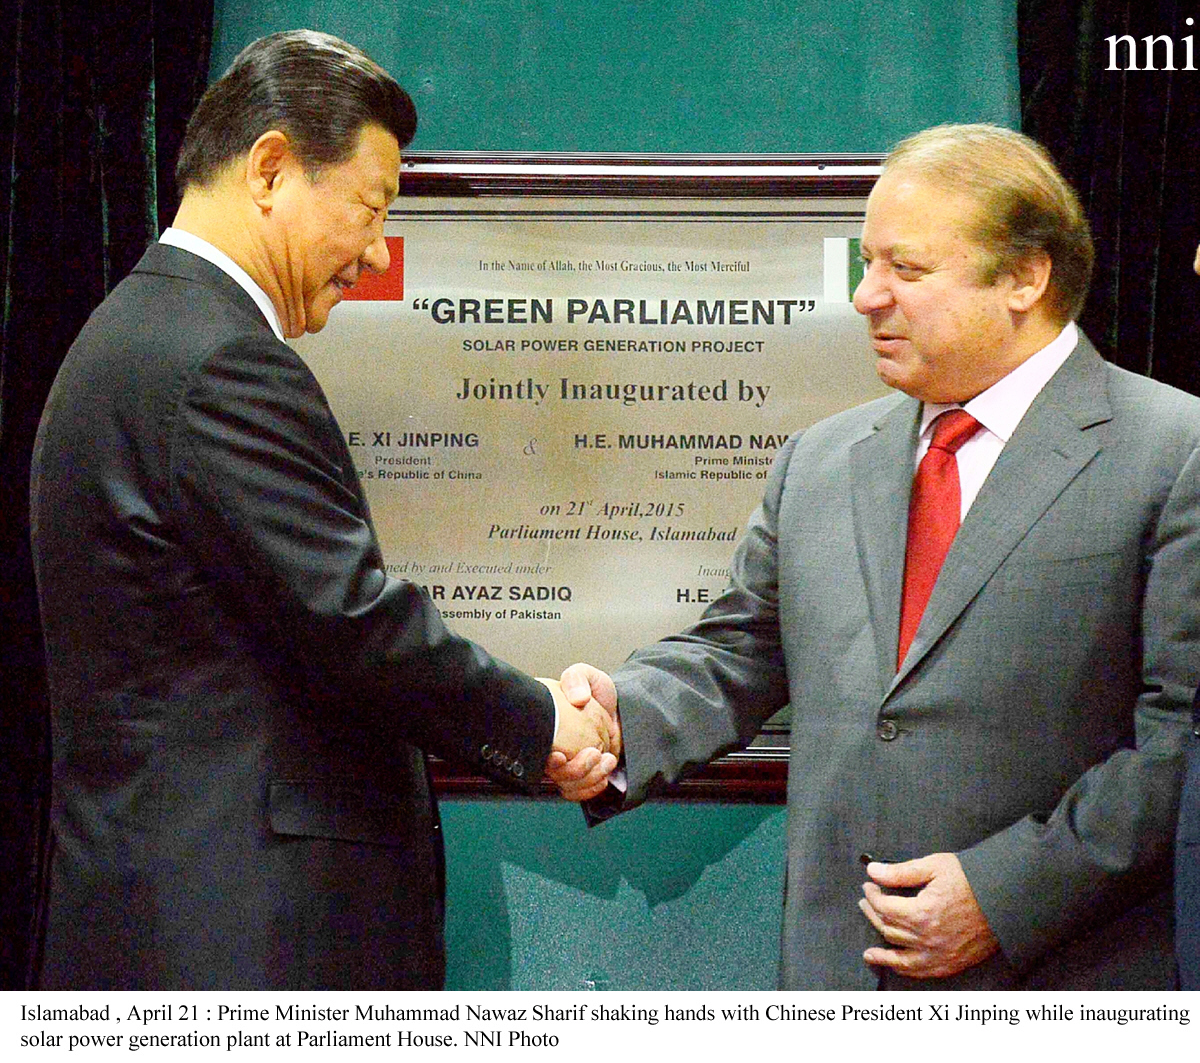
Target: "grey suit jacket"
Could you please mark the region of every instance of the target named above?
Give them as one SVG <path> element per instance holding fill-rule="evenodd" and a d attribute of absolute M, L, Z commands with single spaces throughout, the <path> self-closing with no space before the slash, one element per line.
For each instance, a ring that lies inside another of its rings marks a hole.
<path fill-rule="evenodd" d="M 427 595 L 414 585 L 388 578 L 353 462 L 321 390 L 300 357 L 275 337 L 250 297 L 216 267 L 180 249 L 156 245 L 94 314 L 72 347 L 54 384 L 37 437 L 31 490 L 33 551 L 44 624 L 53 719 L 53 848 L 40 985 L 56 989 L 439 989 L 443 980 L 441 840 L 423 752 L 428 749 L 516 786 L 536 783 L 553 737 L 553 704 L 545 687 L 447 630 Z"/>
<path fill-rule="evenodd" d="M 690 631 L 635 653 L 617 673 L 632 805 L 655 786 L 750 740 L 766 718 L 790 701 L 793 713 L 781 981 L 785 988 L 1162 987 L 1173 981 L 1167 882 L 1191 692 L 1200 668 L 1200 400 L 1107 365 L 1084 339 L 1025 415 L 984 485 L 954 541 L 910 652 L 898 673 L 895 666 L 906 523 L 919 413 L 918 402 L 897 394 L 836 416 L 792 437 L 777 457 L 765 496 L 734 556 L 730 588 Z M 860 960 L 876 935 L 855 906 L 865 877 L 859 854 L 895 861 L 942 851 L 956 852 L 1003 953 L 952 980 L 931 983 L 879 975 Z"/>

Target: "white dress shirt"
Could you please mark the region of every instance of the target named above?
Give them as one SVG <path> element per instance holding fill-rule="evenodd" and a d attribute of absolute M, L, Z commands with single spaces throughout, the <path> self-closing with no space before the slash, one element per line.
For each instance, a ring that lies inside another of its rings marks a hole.
<path fill-rule="evenodd" d="M 982 425 L 982 429 L 957 451 L 961 496 L 961 513 L 964 518 L 1005 445 L 1041 390 L 1062 365 L 1078 343 L 1078 331 L 1074 322 L 1069 322 L 1054 340 L 989 388 L 964 404 L 923 404 L 921 431 L 914 469 L 928 450 L 933 434 L 932 423 L 939 414 L 954 408 L 963 408 Z"/>

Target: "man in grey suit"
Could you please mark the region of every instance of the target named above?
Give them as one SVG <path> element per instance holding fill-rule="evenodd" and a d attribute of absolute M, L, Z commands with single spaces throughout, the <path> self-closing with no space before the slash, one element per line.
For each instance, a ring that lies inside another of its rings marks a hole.
<path fill-rule="evenodd" d="M 424 753 L 430 750 L 518 788 L 534 787 L 552 747 L 572 755 L 579 774 L 612 766 L 606 713 L 596 705 L 577 713 L 554 688 L 512 668 L 446 628 L 424 590 L 388 576 L 350 453 L 318 383 L 284 338 L 317 331 L 362 271 L 384 271 L 390 262 L 382 228 L 416 119 L 411 100 L 389 75 L 354 47 L 326 35 L 300 31 L 257 40 L 208 91 L 191 120 L 177 169 L 183 200 L 174 225 L 95 312 L 70 350 L 52 389 L 38 433 L 32 476 L 33 550 L 46 642 L 53 723 L 52 839 L 38 986 L 49 989 L 437 989 L 443 983 L 443 868 L 440 829 Z"/>
<path fill-rule="evenodd" d="M 892 152 L 868 202 L 861 242 L 866 272 L 853 301 L 866 320 L 879 376 L 900 393 L 842 413 L 797 434 L 780 450 L 762 502 L 733 558 L 729 588 L 691 630 L 637 652 L 611 676 L 583 664 L 562 675 L 567 696 L 620 708 L 626 789 L 602 796 L 603 806 L 631 807 L 662 783 L 751 740 L 764 720 L 789 702 L 793 711 L 781 983 L 786 988 L 1163 988 L 1174 984 L 1169 868 L 1189 705 L 1200 665 L 1200 400 L 1106 364 L 1072 323 L 1085 298 L 1093 249 L 1078 199 L 1040 148 L 1022 135 L 991 126 L 948 126 L 914 135 Z M 552 771 L 566 794 L 589 797 L 596 787 L 558 760 Z"/>

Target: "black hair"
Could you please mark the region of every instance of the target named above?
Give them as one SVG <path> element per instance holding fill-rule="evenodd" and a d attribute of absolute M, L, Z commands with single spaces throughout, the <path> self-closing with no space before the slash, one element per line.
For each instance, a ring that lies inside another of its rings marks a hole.
<path fill-rule="evenodd" d="M 254 41 L 239 54 L 222 77 L 207 89 L 189 122 L 176 167 L 178 190 L 209 185 L 227 164 L 249 151 L 260 135 L 274 129 L 286 134 L 309 179 L 317 177 L 323 167 L 342 163 L 354 156 L 363 127 L 374 123 L 393 135 L 402 149 L 411 141 L 416 129 L 416 110 L 410 97 L 387 72 L 357 48 L 333 36 L 307 29 L 272 34 Z"/>

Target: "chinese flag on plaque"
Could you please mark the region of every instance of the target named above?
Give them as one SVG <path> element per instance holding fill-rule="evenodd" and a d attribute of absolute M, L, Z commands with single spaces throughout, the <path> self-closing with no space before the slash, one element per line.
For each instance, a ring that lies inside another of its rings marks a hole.
<path fill-rule="evenodd" d="M 385 237 L 390 257 L 389 269 L 383 274 L 377 274 L 367 271 L 363 271 L 354 287 L 344 291 L 344 299 L 351 300 L 402 301 L 404 297 L 404 268 L 403 237 Z"/>

